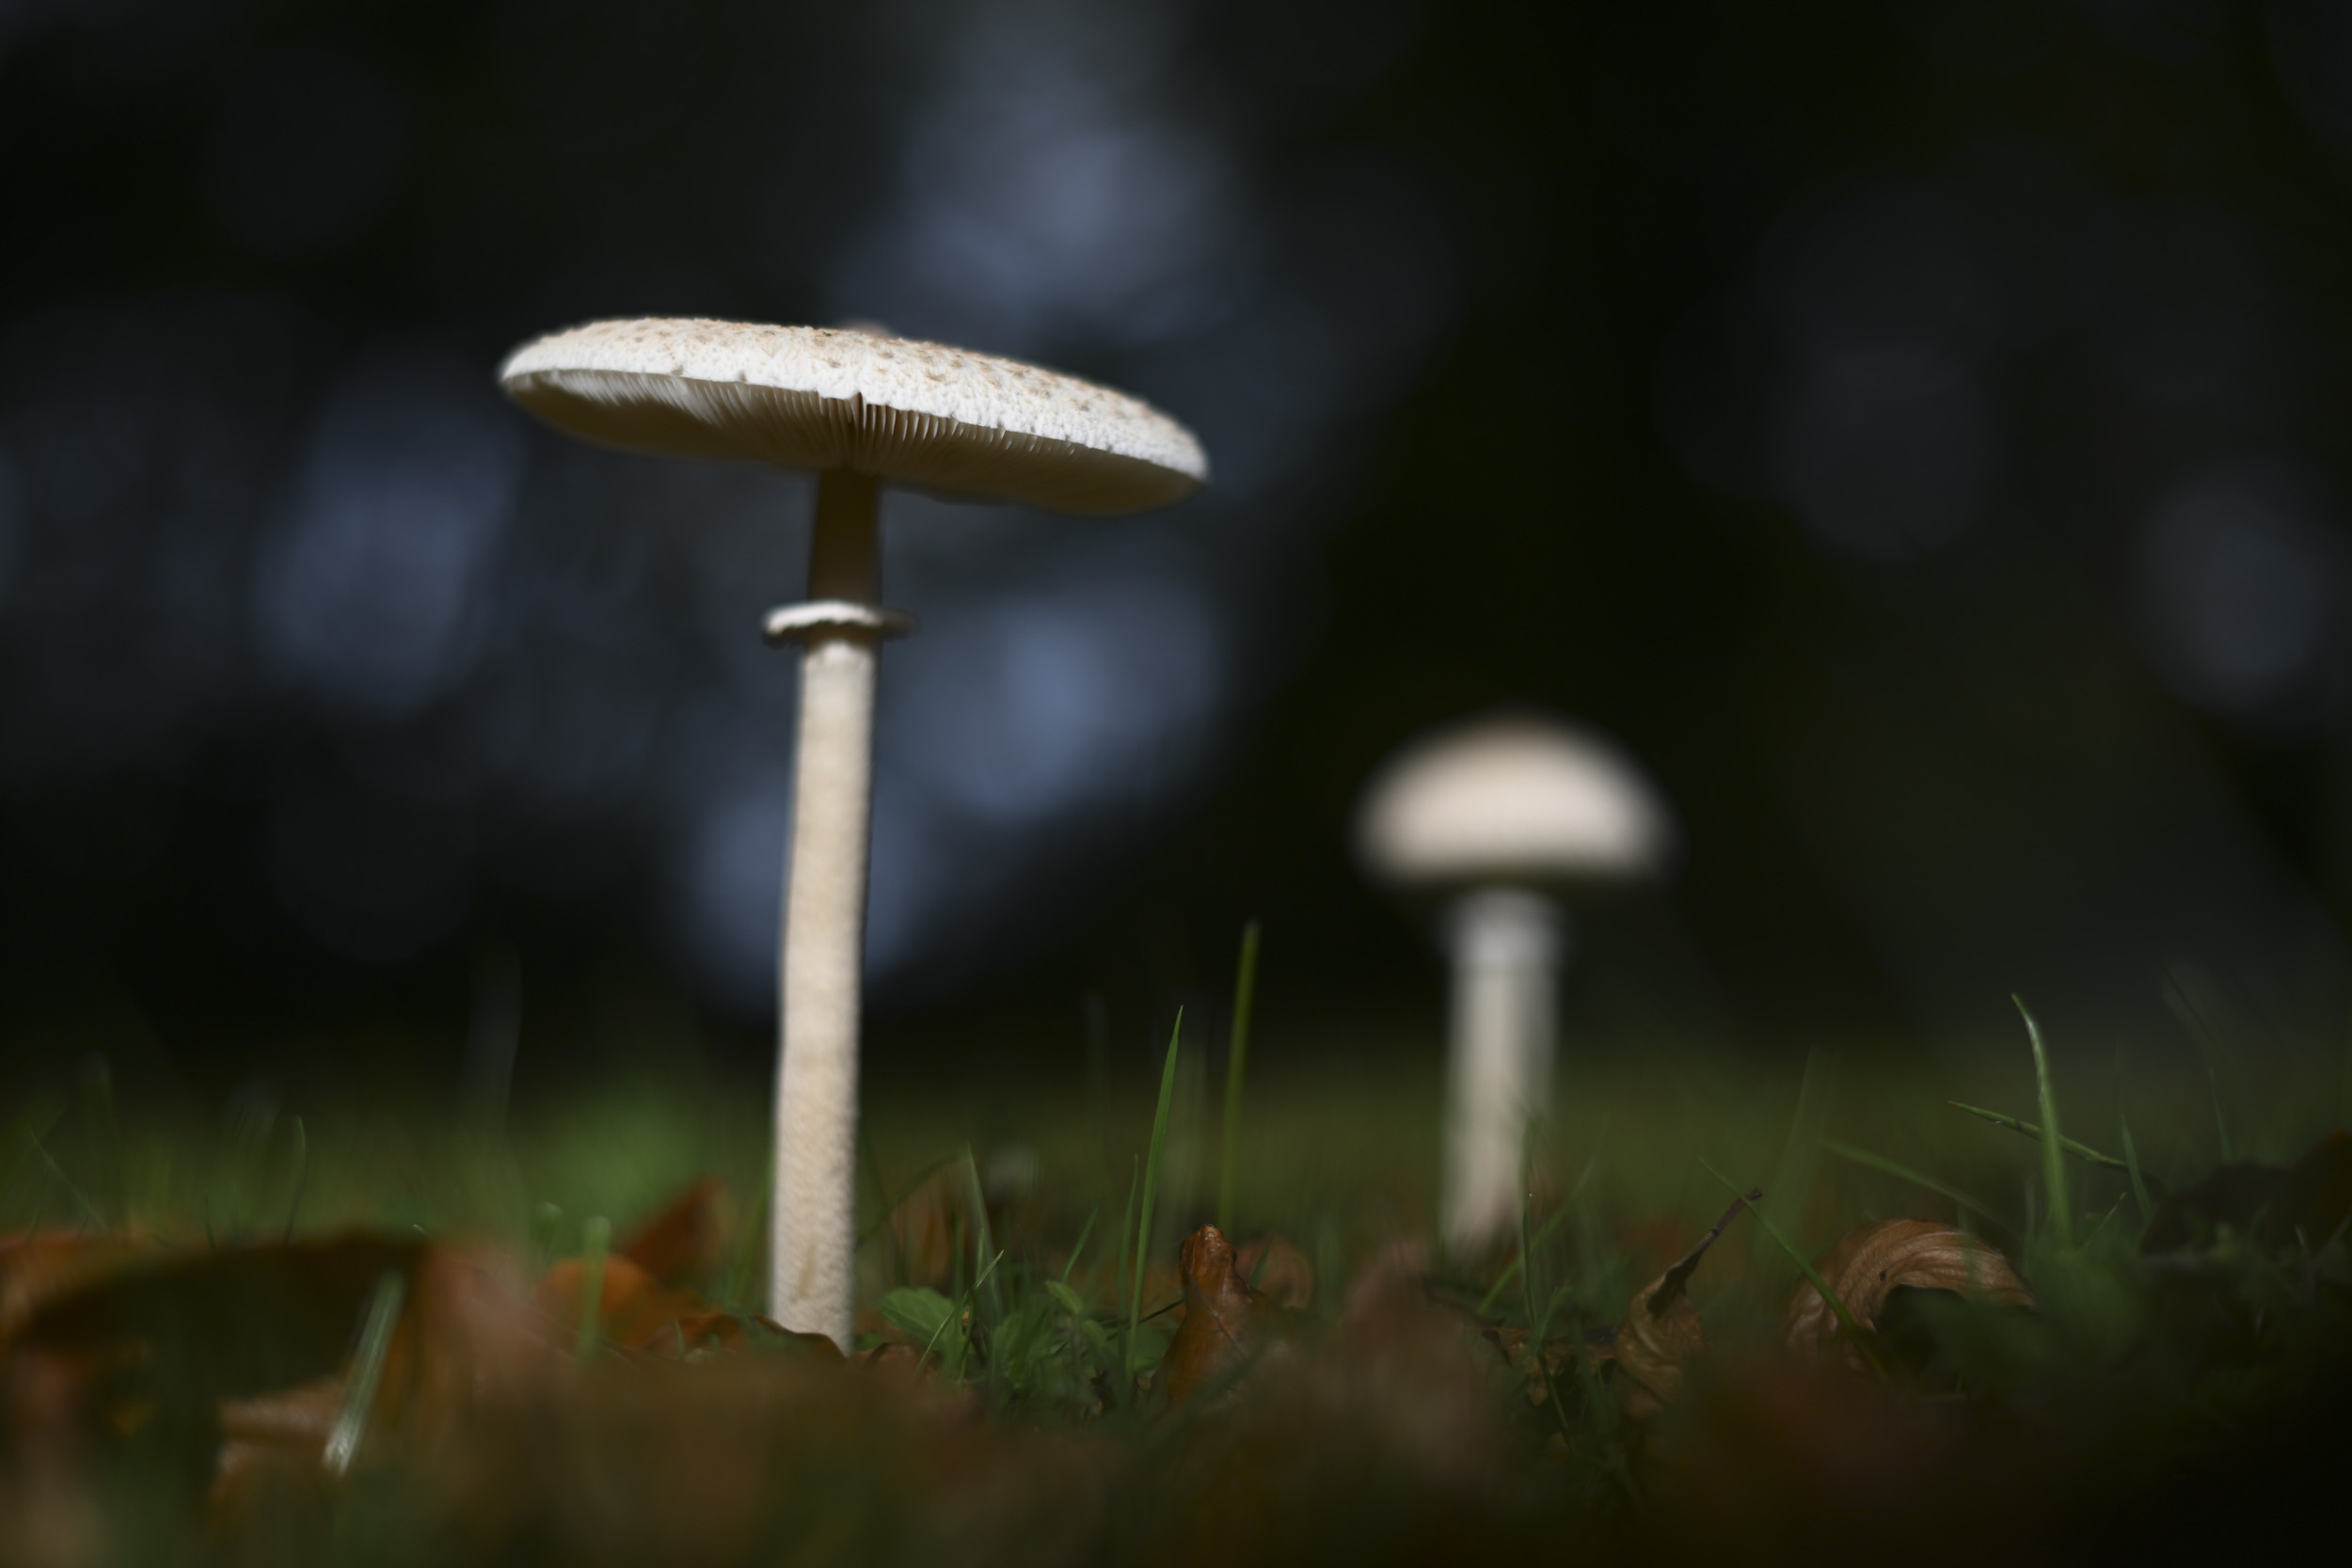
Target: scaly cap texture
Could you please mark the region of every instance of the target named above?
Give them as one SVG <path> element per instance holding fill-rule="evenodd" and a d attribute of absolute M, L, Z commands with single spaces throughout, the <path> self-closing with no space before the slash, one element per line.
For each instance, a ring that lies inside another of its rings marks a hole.
<path fill-rule="evenodd" d="M 624 449 L 662 454 L 746 459 L 807 469 L 845 468 L 946 494 L 1009 499 L 1067 514 L 1109 515 L 1169 504 L 1197 490 L 1209 477 L 1206 457 L 1191 431 L 1140 401 L 1079 379 L 1005 358 L 852 330 L 769 325 L 695 319 L 601 321 L 543 337 L 516 350 L 499 372 L 508 393 L 529 411 L 568 434 Z"/>

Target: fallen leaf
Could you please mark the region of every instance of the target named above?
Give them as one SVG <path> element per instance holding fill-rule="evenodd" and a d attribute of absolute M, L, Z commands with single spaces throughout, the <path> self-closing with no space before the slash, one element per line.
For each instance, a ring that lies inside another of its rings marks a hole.
<path fill-rule="evenodd" d="M 886 1340 L 861 1354 L 855 1360 L 866 1370 L 911 1383 L 927 1372 L 927 1359 L 917 1347 L 898 1340 Z"/>
<path fill-rule="evenodd" d="M 1572 1337 L 1555 1336 L 1544 1341 L 1540 1364 L 1533 1348 L 1531 1333 L 1518 1325 L 1493 1325 L 1483 1330 L 1483 1337 L 1523 1381 L 1529 1403 L 1540 1408 L 1549 1402 L 1552 1389 L 1580 1375 L 1573 1360 L 1577 1346 Z M 1587 1332 L 1582 1354 L 1597 1371 L 1604 1370 L 1614 1361 L 1614 1326 L 1604 1326 Z"/>
<path fill-rule="evenodd" d="M 1215 1225 L 1204 1226 L 1181 1243 L 1179 1274 L 1184 1295 L 1184 1316 L 1161 1363 L 1158 1382 L 1172 1406 L 1181 1406 L 1204 1386 L 1236 1368 L 1255 1346 L 1269 1301 L 1237 1272 L 1234 1250 Z"/>
<path fill-rule="evenodd" d="M 1275 1307 L 1291 1311 L 1305 1311 L 1312 1306 L 1316 1282 L 1315 1271 L 1303 1250 L 1286 1237 L 1270 1233 L 1245 1242 L 1236 1251 L 1234 1268 L 1242 1279 L 1265 1296 Z"/>
<path fill-rule="evenodd" d="M 627 1258 L 615 1253 L 604 1260 L 596 1309 L 603 1341 L 629 1349 L 640 1349 L 681 1319 L 707 1312 L 707 1305 L 690 1291 L 670 1287 Z M 587 1285 L 587 1263 L 580 1258 L 566 1258 L 554 1262 L 534 1286 L 534 1302 L 548 1320 L 557 1343 L 570 1343 L 583 1316 Z"/>
<path fill-rule="evenodd" d="M 2329 1133 L 2292 1169 L 2247 1162 L 2221 1167 L 2198 1185 L 2170 1194 L 2158 1206 L 2139 1243 L 2142 1256 L 2170 1254 L 2211 1244 L 2220 1227 L 2229 1227 L 2268 1250 L 2301 1245 L 2314 1251 L 2324 1246 L 2352 1209 L 2352 1136 L 2340 1129 Z"/>
<path fill-rule="evenodd" d="M 218 1406 L 220 1443 L 206 1507 L 218 1528 L 240 1523 L 260 1507 L 263 1485 L 291 1479 L 315 1477 L 321 1472 L 324 1449 L 341 1409 L 345 1385 L 342 1377 L 328 1377 L 264 1394 L 223 1400 Z"/>
<path fill-rule="evenodd" d="M 1399 1311 L 1415 1309 L 1427 1303 L 1426 1278 L 1430 1264 L 1430 1248 L 1425 1237 L 1410 1236 L 1395 1238 L 1379 1247 L 1349 1282 L 1343 1296 L 1342 1323 L 1354 1326 L 1370 1323 Z"/>
<path fill-rule="evenodd" d="M 1685 1368 L 1707 1350 L 1701 1321 L 1686 1291 L 1689 1280 L 1710 1247 L 1734 1219 L 1763 1194 L 1753 1191 L 1734 1202 L 1692 1250 L 1634 1295 L 1610 1343 L 1615 1367 L 1632 1385 L 1622 1404 L 1626 1415 L 1639 1421 L 1654 1416 L 1681 1390 Z"/>
<path fill-rule="evenodd" d="M 45 1303 L 72 1293 L 137 1263 L 166 1256 L 157 1249 L 109 1238 L 54 1232 L 46 1234 L 14 1234 L 0 1238 L 0 1350 Z"/>
<path fill-rule="evenodd" d="M 1800 1354 L 1820 1358 L 1836 1344 L 1845 1366 L 1857 1373 L 1869 1370 L 1880 1322 L 1896 1291 L 1906 1290 L 1937 1291 L 2006 1306 L 2031 1307 L 2034 1299 L 2004 1254 L 1988 1243 L 1941 1222 L 1899 1218 L 1878 1222 L 1851 1230 L 1817 1261 L 1816 1269 L 1870 1340 L 1860 1344 L 1842 1329 L 1835 1312 L 1808 1278 L 1797 1285 L 1785 1318 L 1784 1341 Z"/>
<path fill-rule="evenodd" d="M 348 1355 L 358 1322 L 387 1273 L 414 1281 L 428 1247 L 417 1238 L 349 1235 L 303 1243 L 176 1254 L 152 1249 L 118 1259 L 70 1287 L 40 1291 L 0 1349 L 0 1429 L 21 1448 L 66 1457 L 76 1467 L 109 1454 L 138 1453 L 161 1474 L 177 1476 L 195 1488 L 188 1502 L 199 1501 L 209 1479 L 217 1484 L 226 1434 L 243 1421 L 253 1438 L 278 1414 L 263 1402 L 287 1389 L 335 1384 Z M 231 1458 L 232 1473 L 260 1456 L 257 1449 Z"/>
<path fill-rule="evenodd" d="M 725 1238 L 720 1209 L 725 1189 L 716 1179 L 706 1178 L 693 1182 L 681 1195 L 640 1227 L 613 1249 L 614 1256 L 626 1258 L 663 1285 L 681 1286 L 713 1274 L 722 1261 Z"/>
<path fill-rule="evenodd" d="M 544 1391 L 564 1359 L 543 1337 L 544 1319 L 532 1307 L 515 1259 L 497 1251 L 437 1243 L 424 1249 L 412 1270 L 373 1407 L 371 1431 L 397 1430 L 414 1443 L 437 1442 L 481 1411 L 532 1402 Z"/>
<path fill-rule="evenodd" d="M 628 1258 L 615 1255 L 606 1259 L 599 1295 L 602 1341 L 628 1352 L 653 1355 L 683 1355 L 709 1348 L 735 1350 L 757 1343 L 775 1348 L 795 1348 L 839 1360 L 842 1354 L 827 1336 L 791 1332 L 771 1320 L 718 1310 L 693 1292 L 665 1284 Z M 585 1292 L 585 1263 L 580 1259 L 565 1259 L 552 1265 L 535 1287 L 534 1301 L 560 1346 L 568 1347 L 577 1336 Z"/>
<path fill-rule="evenodd" d="M 921 1181 L 893 1207 L 888 1224 L 907 1284 L 932 1287 L 946 1285 L 952 1275 L 959 1228 L 969 1237 L 968 1220 L 963 1219 L 963 1204 L 947 1169 L 938 1170 Z"/>

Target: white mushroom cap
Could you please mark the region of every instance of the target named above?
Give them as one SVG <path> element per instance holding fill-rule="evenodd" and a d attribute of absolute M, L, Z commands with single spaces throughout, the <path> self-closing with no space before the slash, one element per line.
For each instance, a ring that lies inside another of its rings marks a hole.
<path fill-rule="evenodd" d="M 1416 888 L 1499 883 L 1546 885 L 1638 880 L 1662 871 L 1674 853 L 1676 832 L 1668 811 L 1640 768 L 1613 743 L 1592 730 L 1523 712 L 1470 721 L 1417 740 L 1386 763 L 1365 789 L 1356 823 L 1357 848 L 1366 866 L 1384 880 Z"/>
<path fill-rule="evenodd" d="M 569 434 L 628 450 L 663 454 L 747 459 L 814 470 L 841 468 L 947 494 L 997 498 L 1064 513 L 1108 515 L 1165 505 L 1186 497 L 1208 480 L 1207 459 L 1192 432 L 1136 399 L 1017 361 L 857 330 L 767 325 L 704 320 L 643 319 L 595 323 L 543 337 L 517 349 L 499 372 L 508 393 L 533 414 Z"/>

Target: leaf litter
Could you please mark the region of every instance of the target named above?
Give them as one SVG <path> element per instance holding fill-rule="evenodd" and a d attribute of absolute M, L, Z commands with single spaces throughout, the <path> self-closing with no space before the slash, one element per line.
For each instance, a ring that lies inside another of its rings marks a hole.
<path fill-rule="evenodd" d="M 1272 1233 L 1234 1245 L 1213 1225 L 1179 1242 L 1175 1267 L 1134 1258 L 1113 1301 L 1002 1254 L 946 1283 L 885 1292 L 856 1356 L 702 1293 L 733 1254 L 723 1191 L 701 1181 L 628 1231 L 601 1259 L 556 1258 L 532 1275 L 507 1251 L 381 1232 L 199 1249 L 90 1233 L 0 1239 L 0 1545 L 50 1534 L 87 1544 L 115 1479 L 144 1475 L 148 1504 L 200 1525 L 214 1560 L 337 1560 L 364 1530 L 373 1560 L 755 1562 L 816 1540 L 844 1560 L 1021 1553 L 1026 1561 L 1179 1558 L 1197 1548 L 1269 1560 L 1348 1545 L 1368 1560 L 1415 1560 L 1565 1540 L 1671 1543 L 1718 1552 L 1883 1522 L 1899 1501 L 1926 1560 L 1947 1555 L 1930 1525 L 1976 1507 L 2018 1528 L 2110 1517 L 2182 1451 L 2220 1452 L 2179 1434 L 2207 1417 L 2243 1424 L 2279 1394 L 2249 1370 L 2339 1386 L 2352 1289 L 2341 1236 L 2352 1203 L 2352 1141 L 2336 1132 L 2293 1167 L 2237 1164 L 2168 1195 L 2143 1237 L 2015 1259 L 1940 1219 L 1880 1219 L 1840 1237 L 1812 1266 L 1853 1322 L 1845 1325 L 1808 1277 L 1788 1298 L 1777 1358 L 1746 1345 L 1719 1364 L 1693 1286 L 1713 1243 L 1762 1194 L 1745 1193 L 1698 1243 L 1597 1324 L 1529 1299 L 1530 1315 L 1481 1311 L 1486 1292 L 1445 1278 L 1418 1237 L 1376 1246 L 1343 1286 L 1325 1291 L 1302 1248 Z M 2080 1259 L 2105 1246 L 2116 1270 L 2144 1269 L 2169 1386 L 2080 1370 L 2048 1373 L 2021 1405 L 1997 1383 L 1924 1385 L 1916 1375 L 1962 1323 L 1934 1302 L 2040 1323 L 2078 1310 Z M 1144 1309 L 1167 1346 L 1141 1357 L 1124 1337 Z M 310 1555 L 270 1560 L 263 1545 L 288 1539 Z M 1000 1309 L 979 1309 L 985 1283 L 1002 1277 Z"/>

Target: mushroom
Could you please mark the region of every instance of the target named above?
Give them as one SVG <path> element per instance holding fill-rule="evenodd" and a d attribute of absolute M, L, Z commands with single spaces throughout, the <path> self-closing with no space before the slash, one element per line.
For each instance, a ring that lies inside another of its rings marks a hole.
<path fill-rule="evenodd" d="M 1179 501 L 1207 481 L 1207 460 L 1190 431 L 1137 400 L 1021 362 L 860 330 L 763 325 L 706 320 L 601 321 L 541 338 L 517 349 L 499 372 L 507 393 L 536 417 L 573 436 L 639 452 L 755 460 L 818 474 L 806 601 L 770 613 L 766 639 L 802 646 L 798 752 L 781 948 L 770 1312 L 788 1329 L 824 1333 L 850 1349 L 855 1288 L 854 1170 L 861 968 L 867 869 L 876 644 L 912 623 L 880 603 L 877 537 L 878 488 L 884 483 L 1097 516 Z"/>
<path fill-rule="evenodd" d="M 1376 879 L 1438 905 L 1439 934 L 1452 958 L 1451 1041 L 1440 1223 L 1447 1246 L 1464 1255 L 1491 1243 L 1515 1219 L 1526 1129 L 1548 1107 L 1555 1043 L 1554 988 L 1569 932 L 1565 902 L 1662 872 L 1673 853 L 1675 832 L 1666 809 L 1634 763 L 1594 731 L 1529 713 L 1507 713 L 1462 722 L 1416 741 L 1386 762 L 1364 789 L 1355 828 L 1359 857 Z"/>

